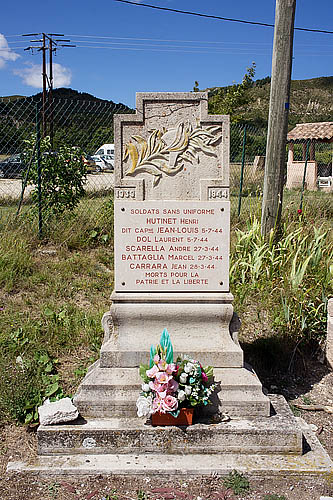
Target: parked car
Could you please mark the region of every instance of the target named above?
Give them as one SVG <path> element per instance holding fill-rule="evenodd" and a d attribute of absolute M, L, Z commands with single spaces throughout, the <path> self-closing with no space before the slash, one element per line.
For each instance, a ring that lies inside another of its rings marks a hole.
<path fill-rule="evenodd" d="M 114 157 L 114 144 L 103 144 L 95 153 L 95 155 L 101 156 L 102 155 L 112 155 L 110 156 Z"/>
<path fill-rule="evenodd" d="M 0 178 L 18 178 L 22 177 L 22 173 L 25 168 L 25 164 L 22 160 L 22 155 L 18 154 L 11 156 L 0 162 Z"/>
<path fill-rule="evenodd" d="M 95 163 L 97 167 L 97 170 L 102 171 L 109 171 L 114 169 L 114 157 L 111 155 L 95 155 L 91 157 Z"/>

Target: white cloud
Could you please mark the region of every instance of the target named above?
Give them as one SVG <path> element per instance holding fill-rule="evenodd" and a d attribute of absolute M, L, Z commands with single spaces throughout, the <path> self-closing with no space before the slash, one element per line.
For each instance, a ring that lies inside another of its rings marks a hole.
<path fill-rule="evenodd" d="M 14 52 L 9 48 L 8 43 L 4 35 L 0 33 L 0 68 L 4 68 L 6 64 L 7 61 L 14 61 L 20 56 Z"/>
<path fill-rule="evenodd" d="M 26 68 L 19 69 L 14 71 L 14 74 L 21 76 L 25 84 L 31 86 L 35 88 L 43 88 L 42 77 L 42 69 L 41 65 L 33 64 L 29 64 Z M 72 76 L 71 70 L 57 63 L 53 63 L 53 88 L 60 87 L 68 86 L 71 84 Z"/>

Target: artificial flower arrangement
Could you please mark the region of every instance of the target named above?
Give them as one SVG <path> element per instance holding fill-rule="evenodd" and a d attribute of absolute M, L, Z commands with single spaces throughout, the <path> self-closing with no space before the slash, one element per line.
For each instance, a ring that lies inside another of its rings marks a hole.
<path fill-rule="evenodd" d="M 139 373 L 143 381 L 141 393 L 137 400 L 137 413 L 139 417 L 143 417 L 152 415 L 154 424 L 154 415 L 168 414 L 176 419 L 183 409 L 188 408 L 192 408 L 209 404 L 211 395 L 217 386 L 212 383 L 213 375 L 213 367 L 209 366 L 203 368 L 199 361 L 192 359 L 186 355 L 178 356 L 175 363 L 173 361 L 173 349 L 169 334 L 164 328 L 159 344 L 155 347 L 151 345 L 150 354 L 150 360 L 149 365 L 140 365 Z"/>

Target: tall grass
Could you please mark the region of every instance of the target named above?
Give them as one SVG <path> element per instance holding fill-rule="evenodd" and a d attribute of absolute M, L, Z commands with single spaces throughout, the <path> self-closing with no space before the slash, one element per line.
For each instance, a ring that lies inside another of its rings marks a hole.
<path fill-rule="evenodd" d="M 278 239 L 273 231 L 267 240 L 261 235 L 259 222 L 256 217 L 252 217 L 246 230 L 236 230 L 236 242 L 231 257 L 230 277 L 231 281 L 231 289 L 235 295 L 237 306 L 244 309 L 244 304 L 256 304 L 259 309 L 265 308 L 270 318 L 273 330 L 290 336 L 297 340 L 319 339 L 325 336 L 327 316 L 327 300 L 333 293 L 333 243 L 328 230 L 310 225 L 303 217 L 299 217 L 298 223 L 284 221 Z"/>

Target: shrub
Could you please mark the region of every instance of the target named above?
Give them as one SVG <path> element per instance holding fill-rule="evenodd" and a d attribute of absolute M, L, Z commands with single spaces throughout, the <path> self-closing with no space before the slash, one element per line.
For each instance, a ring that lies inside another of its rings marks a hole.
<path fill-rule="evenodd" d="M 30 423 L 38 421 L 38 408 L 47 397 L 54 401 L 64 396 L 63 392 L 59 384 L 59 377 L 56 373 L 55 365 L 57 361 L 51 359 L 47 353 L 36 353 L 33 358 L 23 358 L 19 356 L 12 362 L 0 358 L 0 420 L 5 421 L 16 420 L 22 423 Z"/>
<path fill-rule="evenodd" d="M 40 177 L 42 204 L 44 213 L 47 211 L 49 215 L 57 215 L 61 214 L 67 210 L 71 210 L 76 207 L 80 199 L 85 193 L 84 188 L 84 184 L 86 180 L 86 167 L 83 161 L 83 153 L 80 149 L 67 146 L 60 146 L 56 152 L 51 151 L 50 137 L 46 137 L 40 141 Z M 31 196 L 34 203 L 38 205 L 39 197 L 38 187 L 39 177 L 37 161 L 37 156 L 34 152 L 34 144 L 36 140 L 34 136 L 27 142 L 26 155 L 27 164 L 33 156 L 31 167 L 27 173 L 27 182 L 35 186 Z"/>

